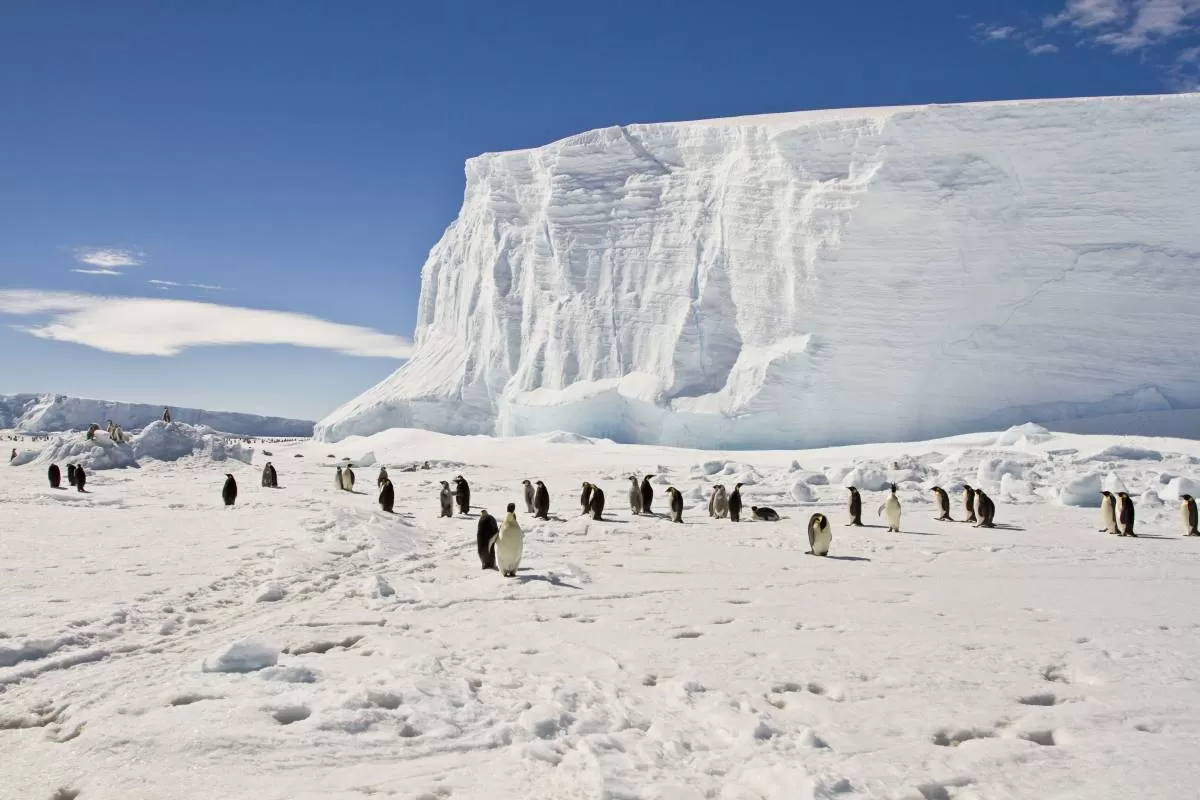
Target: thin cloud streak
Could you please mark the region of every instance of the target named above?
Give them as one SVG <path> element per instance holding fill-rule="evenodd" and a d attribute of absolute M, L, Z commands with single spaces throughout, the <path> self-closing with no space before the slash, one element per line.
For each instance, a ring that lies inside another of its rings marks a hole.
<path fill-rule="evenodd" d="M 186 300 L 133 297 L 119 297 L 33 290 L 0 290 L 0 314 L 20 316 L 47 315 L 49 320 L 17 328 L 40 338 L 83 345 L 103 351 L 131 355 L 173 356 L 191 347 L 283 344 L 332 351 L 354 356 L 405 359 L 412 353 L 410 340 L 363 327 L 330 322 L 305 314 L 230 306 Z"/>
<path fill-rule="evenodd" d="M 152 279 L 147 282 L 164 289 L 171 288 L 194 288 L 212 291 L 223 291 L 225 287 L 212 285 L 189 283 L 183 283 L 156 279 Z"/>
<path fill-rule="evenodd" d="M 109 269 L 71 269 L 72 272 L 81 274 L 94 275 L 119 276 L 124 274 L 122 272 Z"/>
<path fill-rule="evenodd" d="M 130 250 L 113 248 L 97 248 L 81 247 L 75 249 L 75 259 L 81 263 L 100 268 L 109 269 L 123 267 L 138 266 L 142 264 L 138 257 L 145 255 L 140 253 L 136 254 Z"/>

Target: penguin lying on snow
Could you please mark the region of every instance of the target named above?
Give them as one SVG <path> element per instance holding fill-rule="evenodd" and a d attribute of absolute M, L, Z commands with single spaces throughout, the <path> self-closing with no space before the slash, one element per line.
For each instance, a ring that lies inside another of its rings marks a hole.
<path fill-rule="evenodd" d="M 751 506 L 752 515 L 755 519 L 763 521 L 780 521 L 780 516 L 773 508 L 767 507 L 755 507 Z"/>
<path fill-rule="evenodd" d="M 808 538 L 810 546 L 808 553 L 818 556 L 827 556 L 829 551 L 832 537 L 830 525 L 824 514 L 814 513 L 810 519 L 808 526 Z"/>

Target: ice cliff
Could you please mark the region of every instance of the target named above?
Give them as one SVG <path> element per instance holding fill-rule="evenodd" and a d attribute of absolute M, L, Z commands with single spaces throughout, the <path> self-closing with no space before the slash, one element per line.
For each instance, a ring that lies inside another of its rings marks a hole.
<path fill-rule="evenodd" d="M 164 406 L 78 398 L 52 394 L 19 394 L 15 395 L 0 395 L 0 427 L 28 433 L 44 433 L 86 429 L 93 422 L 104 427 L 109 419 L 127 431 L 138 430 L 161 418 Z M 314 422 L 229 412 L 210 411 L 170 406 L 172 421 L 196 425 L 202 425 L 224 433 L 247 436 L 306 437 L 312 434 Z"/>
<path fill-rule="evenodd" d="M 512 435 L 561 430 L 624 441 L 711 447 L 789 447 L 922 438 L 1014 424 L 1200 405 L 1197 345 L 1200 340 L 1200 94 L 804 112 L 697 122 L 619 126 L 590 131 L 536 149 L 483 155 L 467 161 L 464 205 L 424 264 L 413 357 L 399 371 L 319 422 L 316 435 L 329 441 L 405 425 L 452 433 Z"/>

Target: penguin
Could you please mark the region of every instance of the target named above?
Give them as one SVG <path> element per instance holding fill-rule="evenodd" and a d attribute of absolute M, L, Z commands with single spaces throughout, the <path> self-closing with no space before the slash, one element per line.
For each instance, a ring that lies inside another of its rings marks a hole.
<path fill-rule="evenodd" d="M 74 486 L 76 485 L 76 465 L 69 463 L 67 469 L 67 477 L 69 485 Z"/>
<path fill-rule="evenodd" d="M 528 514 L 533 515 L 536 513 L 535 508 L 535 490 L 530 480 L 526 479 L 522 481 L 524 494 L 524 498 Z"/>
<path fill-rule="evenodd" d="M 1135 523 L 1135 512 L 1134 503 L 1131 497 L 1125 492 L 1117 492 L 1117 517 L 1121 531 L 1120 535 L 1124 536 L 1137 537 L 1134 531 Z"/>
<path fill-rule="evenodd" d="M 995 504 L 981 489 L 975 489 L 975 508 L 977 513 L 978 521 L 975 527 L 994 528 Z"/>
<path fill-rule="evenodd" d="M 725 487 L 721 484 L 715 485 L 711 497 L 710 495 L 709 510 L 710 516 L 719 519 L 724 519 L 728 514 L 728 500 Z"/>
<path fill-rule="evenodd" d="M 652 474 L 648 474 L 643 477 L 640 488 L 642 498 L 641 509 L 643 514 L 652 514 L 651 508 L 654 495 L 653 489 L 649 479 L 656 476 Z"/>
<path fill-rule="evenodd" d="M 774 509 L 769 507 L 755 507 L 751 506 L 752 516 L 756 519 L 763 521 L 779 521 L 780 517 Z"/>
<path fill-rule="evenodd" d="M 441 490 L 439 495 L 441 511 L 439 517 L 453 517 L 453 494 L 450 489 L 448 481 L 441 481 Z"/>
<path fill-rule="evenodd" d="M 459 475 L 455 479 L 456 486 L 455 491 L 455 497 L 460 513 L 464 515 L 468 514 L 470 506 L 470 487 L 466 480 L 463 476 Z"/>
<path fill-rule="evenodd" d="M 536 481 L 536 487 L 534 499 L 534 516 L 539 519 L 548 520 L 548 514 L 550 502 L 549 492 L 542 480 Z"/>
<path fill-rule="evenodd" d="M 953 521 L 950 511 L 950 502 L 949 497 L 945 490 L 938 486 L 933 486 L 930 491 L 935 495 L 939 512 L 939 516 L 934 519 L 939 521 Z"/>
<path fill-rule="evenodd" d="M 163 416 L 162 417 L 162 421 L 169 424 L 171 421 L 171 416 L 168 408 L 164 408 Z"/>
<path fill-rule="evenodd" d="M 849 499 L 849 509 L 850 521 L 849 525 L 859 527 L 864 526 L 861 519 L 862 507 L 862 501 L 861 496 L 856 487 L 850 486 L 848 490 L 850 494 Z"/>
<path fill-rule="evenodd" d="M 734 488 L 728 499 L 728 504 L 729 516 L 732 522 L 739 522 L 742 509 L 742 500 L 740 490 L 742 483 L 737 483 Z"/>
<path fill-rule="evenodd" d="M 338 465 L 337 470 L 335 478 L 335 484 L 338 489 L 343 490 L 345 489 L 345 483 L 344 483 L 342 467 Z"/>
<path fill-rule="evenodd" d="M 1194 498 L 1188 494 L 1184 494 L 1179 497 L 1181 502 L 1180 509 L 1181 519 L 1184 525 L 1185 531 L 1185 536 L 1200 536 L 1200 532 L 1197 528 L 1197 504 Z"/>
<path fill-rule="evenodd" d="M 515 514 L 515 504 L 511 503 L 507 505 L 507 513 L 498 533 L 494 538 L 497 567 L 504 577 L 515 577 L 521 558 L 523 547 L 523 533 L 517 521 Z"/>
<path fill-rule="evenodd" d="M 231 473 L 226 473 L 226 479 L 222 491 L 222 498 L 226 506 L 233 506 L 237 496 L 237 485 L 234 477 Z"/>
<path fill-rule="evenodd" d="M 57 489 L 60 487 L 61 479 L 61 474 L 60 469 L 57 464 L 51 464 L 48 469 L 48 478 L 51 488 Z"/>
<path fill-rule="evenodd" d="M 382 488 L 385 482 L 389 481 L 389 477 L 387 472 L 386 467 L 381 466 L 377 479 L 377 487 Z"/>
<path fill-rule="evenodd" d="M 496 519 L 488 513 L 486 509 L 481 509 L 480 516 L 477 526 L 477 549 L 482 570 L 497 569 L 495 547 L 495 540 L 498 534 L 498 525 Z"/>
<path fill-rule="evenodd" d="M 602 489 L 598 485 L 591 484 L 591 492 L 589 500 L 589 507 L 588 511 L 591 513 L 593 520 L 602 520 L 602 514 L 605 504 L 605 495 Z"/>
<path fill-rule="evenodd" d="M 82 465 L 77 465 L 75 471 L 75 480 L 74 484 L 79 492 L 85 492 L 86 476 L 85 470 Z"/>
<path fill-rule="evenodd" d="M 820 556 L 827 556 L 830 547 L 832 535 L 828 520 L 824 514 L 816 513 L 811 516 L 808 526 L 808 538 L 810 545 L 809 554 Z"/>
<path fill-rule="evenodd" d="M 266 488 L 272 488 L 276 486 L 274 478 L 274 469 L 271 463 L 267 461 L 262 473 L 261 485 Z"/>
<path fill-rule="evenodd" d="M 353 491 L 355 482 L 355 475 L 350 465 L 347 465 L 342 471 L 342 476 L 343 488 L 347 491 Z"/>
<path fill-rule="evenodd" d="M 670 518 L 672 522 L 682 523 L 683 503 L 683 499 L 681 493 L 673 487 L 668 487 L 666 491 L 670 497 L 669 508 L 670 506 Z"/>
<path fill-rule="evenodd" d="M 968 523 L 973 523 L 977 522 L 976 512 L 974 506 L 974 491 L 972 487 L 964 484 L 963 491 L 963 498 L 964 508 L 967 516 L 964 521 Z"/>
<path fill-rule="evenodd" d="M 387 513 L 393 513 L 395 496 L 394 487 L 389 479 L 385 479 L 378 498 L 378 501 L 383 511 Z"/>
<path fill-rule="evenodd" d="M 582 483 L 582 488 L 580 498 L 581 510 L 581 514 L 586 514 L 589 512 L 592 487 L 590 483 L 586 481 Z"/>
<path fill-rule="evenodd" d="M 1104 532 L 1115 535 L 1119 533 L 1117 522 L 1117 501 L 1115 496 L 1111 493 L 1107 491 L 1102 491 L 1101 511 L 1102 523 L 1103 527 L 1098 530 Z"/>
<path fill-rule="evenodd" d="M 889 532 L 900 532 L 901 505 L 899 499 L 896 494 L 897 488 L 895 484 L 890 484 L 891 493 L 885 501 L 879 508 L 877 516 L 881 516 L 886 512 Z"/>
<path fill-rule="evenodd" d="M 636 475 L 631 475 L 630 480 L 631 484 L 629 492 L 629 500 L 631 513 L 636 516 L 641 514 L 642 506 L 642 496 L 639 484 Z"/>

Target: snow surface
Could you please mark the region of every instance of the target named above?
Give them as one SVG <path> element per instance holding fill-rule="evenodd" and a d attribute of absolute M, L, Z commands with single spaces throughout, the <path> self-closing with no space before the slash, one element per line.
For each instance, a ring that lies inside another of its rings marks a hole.
<path fill-rule="evenodd" d="M 10 428 L 22 433 L 45 433 L 87 429 L 93 422 L 104 428 L 109 420 L 129 431 L 140 429 L 162 418 L 164 406 L 78 398 L 54 394 L 0 395 L 0 428 Z M 230 412 L 210 411 L 170 406 L 172 421 L 204 426 L 226 433 L 247 436 L 282 437 L 306 437 L 311 436 L 314 422 Z"/>
<path fill-rule="evenodd" d="M 1063 488 L 1116 476 L 1135 496 L 1195 485 L 1200 476 L 1200 441 L 1032 434 L 1015 429 L 925 442 L 794 452 L 710 452 L 539 437 L 496 439 L 399 430 L 333 444 L 302 442 L 272 447 L 282 489 L 260 488 L 261 455 L 250 465 L 191 456 L 153 468 L 93 472 L 87 494 L 48 489 L 43 463 L 8 468 L 0 487 L 0 798 L 253 798 L 257 800 L 531 798 L 986 800 L 992 798 L 1178 798 L 1194 796 L 1200 729 L 1200 540 L 1182 538 L 1176 504 L 1138 506 L 1138 539 L 1101 535 L 1098 511 L 1058 505 Z M 496 513 L 520 499 L 521 477 L 546 479 L 553 496 L 549 523 L 519 515 L 527 540 L 518 579 L 481 571 L 475 553 L 475 517 L 437 518 L 437 482 L 462 473 L 472 484 L 472 503 Z M 929 486 L 959 487 L 983 473 L 1024 489 L 1000 498 L 995 530 L 935 521 Z M 900 477 L 904 533 L 888 534 L 872 515 L 884 492 L 863 492 L 868 528 L 846 528 L 844 477 L 854 471 Z M 330 476 L 337 464 L 368 452 L 389 468 L 398 514 L 382 514 L 373 493 L 336 491 Z M 657 472 L 655 510 L 665 510 L 665 485 L 677 485 L 688 499 L 683 525 L 628 514 L 625 477 L 634 470 Z M 705 510 L 709 487 L 753 476 L 744 500 L 780 510 L 779 523 L 712 521 Z M 830 558 L 805 556 L 807 517 L 820 510 L 834 523 Z M 578 516 L 578 486 L 585 479 L 606 489 L 608 508 L 600 522 Z M 241 485 L 236 507 L 224 509 L 219 494 L 227 470 Z M 997 466 L 1020 463 L 1022 478 Z"/>
<path fill-rule="evenodd" d="M 55 435 L 39 450 L 27 447 L 14 466 L 29 462 L 46 466 L 57 462 L 63 470 L 69 462 L 84 466 L 87 471 L 141 466 L 144 461 L 172 461 L 193 456 L 210 461 L 225 461 L 229 459 L 250 463 L 254 454 L 254 448 L 241 444 L 205 426 L 195 426 L 173 421 L 169 424 L 160 420 L 150 424 L 138 434 L 126 434 L 127 440 L 117 443 L 102 429 L 89 440 L 85 432 L 78 431 Z"/>
<path fill-rule="evenodd" d="M 413 357 L 393 375 L 320 421 L 315 435 L 330 441 L 400 426 L 462 434 L 527 434 L 558 430 L 619 441 L 707 447 L 777 447 L 917 439 L 1026 422 L 1200 407 L 1200 378 L 1194 368 L 1194 344 L 1200 332 L 1193 299 L 1200 294 L 1200 203 L 1189 179 L 1200 171 L 1200 93 L 810 112 L 687 123 L 618 126 L 590 131 L 536 149 L 482 155 L 467 162 L 464 205 L 424 264 Z"/>

